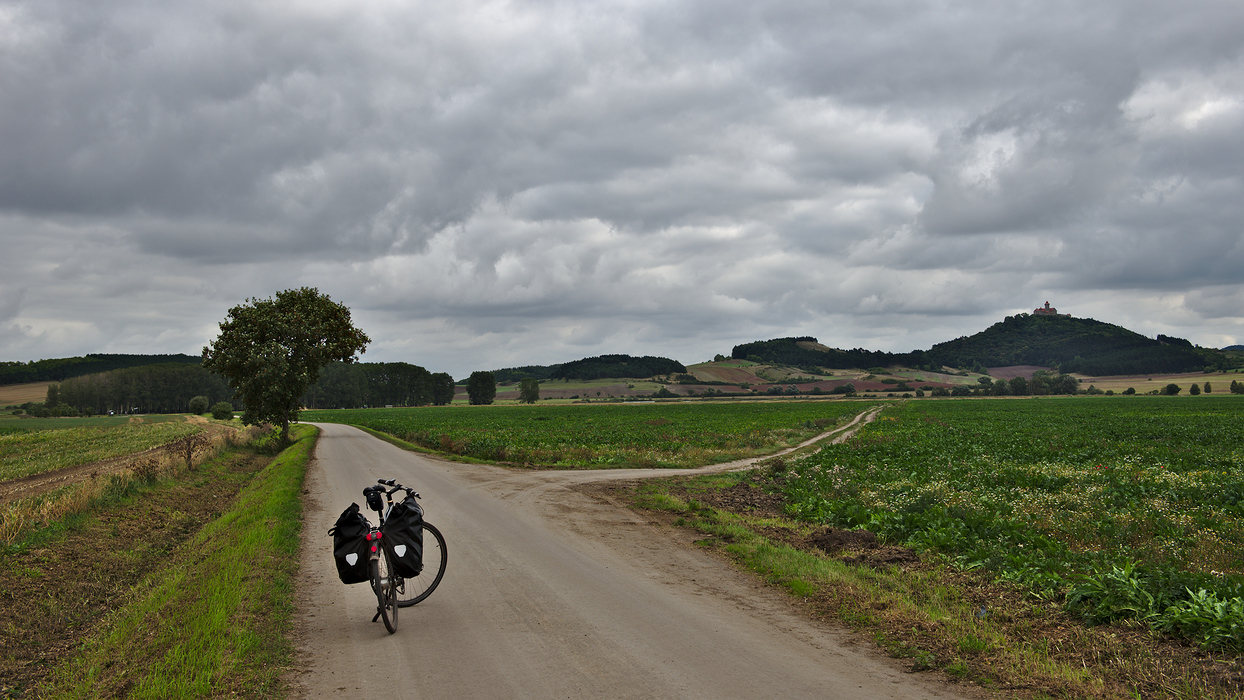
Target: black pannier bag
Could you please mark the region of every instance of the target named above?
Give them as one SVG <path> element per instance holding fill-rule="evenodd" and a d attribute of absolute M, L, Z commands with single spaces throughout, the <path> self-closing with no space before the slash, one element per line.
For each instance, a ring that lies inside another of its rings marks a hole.
<path fill-rule="evenodd" d="M 370 579 L 369 567 L 370 544 L 366 538 L 370 531 L 370 522 L 360 513 L 358 504 L 353 503 L 341 514 L 333 528 L 327 532 L 333 537 L 334 558 L 340 580 L 346 584 L 366 582 Z"/>
<path fill-rule="evenodd" d="M 408 496 L 405 500 L 393 506 L 388 516 L 380 528 L 382 534 L 381 543 L 389 554 L 394 572 L 404 578 L 411 578 L 419 574 L 422 569 L 423 535 L 423 511 L 414 498 Z"/>

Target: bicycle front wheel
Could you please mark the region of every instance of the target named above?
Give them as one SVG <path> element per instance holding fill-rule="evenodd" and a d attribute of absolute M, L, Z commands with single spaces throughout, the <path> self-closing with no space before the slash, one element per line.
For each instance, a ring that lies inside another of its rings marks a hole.
<path fill-rule="evenodd" d="M 447 563 L 447 550 L 444 537 L 438 529 L 425 521 L 423 525 L 423 570 L 414 577 L 404 579 L 398 591 L 398 606 L 405 607 L 413 606 L 428 597 L 439 584 L 444 576 Z"/>
<path fill-rule="evenodd" d="M 378 614 L 382 619 L 387 630 L 391 634 L 396 631 L 398 617 L 397 580 L 392 574 L 392 569 L 388 561 L 387 554 L 381 551 L 379 556 L 371 561 L 371 572 L 372 586 L 378 600 Z"/>

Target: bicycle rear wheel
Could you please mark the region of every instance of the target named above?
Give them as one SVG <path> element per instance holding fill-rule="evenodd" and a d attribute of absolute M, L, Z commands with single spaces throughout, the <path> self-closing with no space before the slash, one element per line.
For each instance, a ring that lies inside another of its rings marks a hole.
<path fill-rule="evenodd" d="M 398 618 L 397 579 L 392 576 L 387 554 L 382 550 L 379 556 L 371 562 L 371 576 L 372 586 L 378 600 L 378 614 L 382 619 L 387 630 L 391 634 L 396 631 Z"/>
<path fill-rule="evenodd" d="M 447 563 L 447 550 L 444 537 L 438 529 L 425 521 L 423 525 L 423 570 L 414 577 L 404 579 L 399 587 L 397 605 L 401 607 L 413 606 L 428 597 L 436 588 L 443 578 Z"/>

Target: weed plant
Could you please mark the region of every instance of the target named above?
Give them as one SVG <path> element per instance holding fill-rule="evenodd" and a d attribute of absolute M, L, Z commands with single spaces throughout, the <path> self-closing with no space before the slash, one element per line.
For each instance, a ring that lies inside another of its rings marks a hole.
<path fill-rule="evenodd" d="M 784 481 L 791 515 L 808 522 L 871 530 L 885 541 L 940 555 L 962 569 L 984 569 L 1043 598 L 1060 598 L 1089 621 L 1137 620 L 1212 648 L 1244 649 L 1244 452 L 1244 435 L 1238 398 L 1205 396 L 1178 398 L 1052 398 L 1023 400 L 910 402 L 893 408 L 850 441 L 786 463 Z"/>

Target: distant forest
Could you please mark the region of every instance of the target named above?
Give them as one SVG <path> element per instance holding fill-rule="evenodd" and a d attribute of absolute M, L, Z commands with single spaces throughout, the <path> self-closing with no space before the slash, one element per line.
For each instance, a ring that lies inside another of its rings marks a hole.
<path fill-rule="evenodd" d="M 452 401 L 454 394 L 454 381 L 448 373 L 432 373 L 422 367 L 401 362 L 389 363 L 345 363 L 335 362 L 321 369 L 319 380 L 304 396 L 302 404 L 308 408 L 357 408 L 365 406 L 403 406 L 444 405 Z"/>
<path fill-rule="evenodd" d="M 904 353 L 873 352 L 861 349 L 826 351 L 799 345 L 818 342 L 812 337 L 783 338 L 737 345 L 732 352 L 733 358 L 811 368 L 862 368 L 901 365 L 932 369 L 943 366 L 965 369 L 1017 365 L 1038 365 L 1058 368 L 1060 372 L 1096 375 L 1158 374 L 1241 367 L 1241 360 L 1218 350 L 1196 347 L 1184 339 L 1160 335 L 1154 340 L 1118 326 L 1084 318 L 1020 314 L 1006 319 L 977 334 L 937 344 L 927 351 Z"/>
<path fill-rule="evenodd" d="M 220 401 L 229 401 L 233 394 L 224 379 L 196 364 L 177 362 L 131 367 L 65 379 L 49 395 L 57 395 L 59 403 L 83 413 L 92 414 L 143 412 L 148 413 L 183 413 L 189 411 L 189 401 L 196 396 L 207 396 L 210 405 Z"/>
<path fill-rule="evenodd" d="M 542 366 L 538 365 L 524 366 L 493 370 L 494 379 L 499 384 L 510 384 L 528 377 L 538 380 L 552 379 L 554 373 L 561 365 Z M 465 385 L 469 379 L 465 378 L 458 383 Z"/>
<path fill-rule="evenodd" d="M 207 396 L 210 405 L 220 401 L 233 401 L 233 393 L 224 379 L 196 363 L 176 362 L 130 367 L 69 378 L 53 385 L 48 397 L 55 397 L 55 404 L 46 407 L 61 406 L 61 413 L 105 414 L 110 411 L 121 413 L 183 413 L 189 411 L 189 401 L 196 396 Z M 302 402 L 309 408 L 350 408 L 391 405 L 395 406 L 444 405 L 452 401 L 454 390 L 452 378 L 446 373 L 430 373 L 426 369 L 406 363 L 333 363 L 321 370 L 319 380 L 307 393 Z"/>
<path fill-rule="evenodd" d="M 913 354 L 896 354 L 859 349 L 826 351 L 803 347 L 799 343 L 817 343 L 817 338 L 805 336 L 752 342 L 735 346 L 732 351 L 732 358 L 766 363 L 787 365 L 810 370 L 819 367 L 835 369 L 882 367 L 898 364 L 911 364 Z"/>
<path fill-rule="evenodd" d="M 73 377 L 125 368 L 167 363 L 200 364 L 201 357 L 182 354 L 159 355 L 105 354 L 88 354 L 83 357 L 76 357 L 40 360 L 31 362 L 0 362 L 0 385 L 4 385 L 50 381 L 59 381 Z"/>
<path fill-rule="evenodd" d="M 614 354 L 586 358 L 558 366 L 550 375 L 550 379 L 569 379 L 588 380 L 611 378 L 640 378 L 686 372 L 686 366 L 672 359 L 651 356 L 637 357 L 621 354 Z"/>

